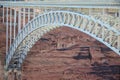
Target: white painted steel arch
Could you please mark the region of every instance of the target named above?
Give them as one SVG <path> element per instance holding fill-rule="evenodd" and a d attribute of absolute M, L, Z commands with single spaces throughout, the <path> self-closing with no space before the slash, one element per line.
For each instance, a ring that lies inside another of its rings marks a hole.
<path fill-rule="evenodd" d="M 89 16 L 78 13 L 66 11 L 53 11 L 39 15 L 30 21 L 25 26 L 17 36 L 9 50 L 9 51 L 6 57 L 6 69 L 7 69 L 12 66 L 17 67 L 21 67 L 21 63 L 22 64 L 24 59 L 27 54 L 27 53 L 30 49 L 35 43 L 37 41 L 41 38 L 42 35 L 46 33 L 52 29 L 62 26 L 67 26 L 78 30 L 89 35 L 90 36 L 96 39 L 107 46 L 119 55 L 120 55 L 120 32 L 119 32 L 110 26 L 104 23 Z"/>

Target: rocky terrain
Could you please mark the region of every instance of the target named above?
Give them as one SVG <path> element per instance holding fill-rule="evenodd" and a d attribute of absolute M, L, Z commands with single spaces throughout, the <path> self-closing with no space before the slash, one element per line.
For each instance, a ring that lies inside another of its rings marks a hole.
<path fill-rule="evenodd" d="M 120 57 L 115 53 L 105 46 L 91 37 L 83 33 L 73 29 L 66 27 L 61 27 L 51 31 L 43 36 L 33 47 L 28 54 L 28 55 L 23 65 L 23 80 L 119 80 L 120 78 Z"/>
<path fill-rule="evenodd" d="M 3 76 L 4 68 L 3 70 L 4 61 L 5 57 L 4 59 L 5 55 L 5 39 L 6 41 L 5 32 L 5 25 L 0 22 L 0 80 L 3 80 Z"/>

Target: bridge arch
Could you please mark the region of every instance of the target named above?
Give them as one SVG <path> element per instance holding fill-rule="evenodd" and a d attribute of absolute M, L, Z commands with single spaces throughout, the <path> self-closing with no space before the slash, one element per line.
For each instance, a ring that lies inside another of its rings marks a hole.
<path fill-rule="evenodd" d="M 7 56 L 6 57 L 6 69 L 7 69 L 12 66 L 13 67 L 20 67 L 24 60 L 27 55 L 27 53 L 30 49 L 41 37 L 42 36 L 49 31 L 53 29 L 61 26 L 65 26 L 73 28 L 78 30 L 89 35 L 90 36 L 96 39 L 102 43 L 104 44 L 115 52 L 119 55 L 120 55 L 120 32 L 119 32 L 110 26 L 104 23 L 89 16 L 78 13 L 66 11 L 53 11 L 39 15 L 27 23 L 23 29 L 18 34 L 11 47 L 10 48 L 10 49 Z"/>

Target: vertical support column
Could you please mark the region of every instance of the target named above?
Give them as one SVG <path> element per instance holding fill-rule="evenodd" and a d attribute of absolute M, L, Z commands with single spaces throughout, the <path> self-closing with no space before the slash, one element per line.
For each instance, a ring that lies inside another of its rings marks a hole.
<path fill-rule="evenodd" d="M 93 22 L 92 24 L 94 24 L 90 26 L 92 27 L 89 27 L 89 32 L 92 33 L 94 33 L 91 31 L 93 31 L 97 23 Z"/>
<path fill-rule="evenodd" d="M 115 13 L 115 17 L 117 17 L 118 13 L 116 11 Z"/>
<path fill-rule="evenodd" d="M 14 80 L 17 80 L 17 74 L 18 73 L 14 72 Z"/>
<path fill-rule="evenodd" d="M 25 17 L 26 13 L 25 12 L 25 8 L 23 8 L 23 28 L 25 25 Z"/>
<path fill-rule="evenodd" d="M 30 8 L 28 8 L 28 23 L 30 20 Z"/>
<path fill-rule="evenodd" d="M 41 14 L 43 12 L 40 6 L 39 10 L 39 14 Z"/>
<path fill-rule="evenodd" d="M 20 32 L 21 28 L 21 9 L 20 7 L 19 11 L 18 15 L 19 13 L 18 21 L 19 19 L 18 24 L 18 34 Z"/>
<path fill-rule="evenodd" d="M 4 76 L 4 80 L 9 80 L 10 74 L 11 72 L 12 74 L 12 69 L 8 70 L 9 69 L 5 69 Z"/>
<path fill-rule="evenodd" d="M 15 41 L 16 33 L 16 10 L 14 10 L 14 39 Z"/>
<path fill-rule="evenodd" d="M 9 33 L 10 37 L 10 45 L 11 47 L 12 39 L 12 9 L 10 7 L 10 35 Z"/>
<path fill-rule="evenodd" d="M 4 71 L 4 80 L 8 80 L 8 74 L 9 74 L 7 70 L 5 73 Z"/>
<path fill-rule="evenodd" d="M 117 43 L 118 47 L 117 45 L 119 52 L 120 50 L 120 36 L 119 34 L 117 42 L 118 44 Z"/>
<path fill-rule="evenodd" d="M 119 18 L 120 16 L 120 8 L 119 10 Z"/>
<path fill-rule="evenodd" d="M 21 77 L 21 71 L 18 71 L 18 80 L 22 80 Z"/>
<path fill-rule="evenodd" d="M 6 55 L 8 51 L 8 7 L 6 7 Z"/>
<path fill-rule="evenodd" d="M 113 35 L 113 32 L 111 30 L 109 33 L 109 44 L 111 44 L 113 36 L 112 38 Z"/>
<path fill-rule="evenodd" d="M 91 7 L 90 9 L 89 7 L 89 15 L 91 15 L 92 11 Z"/>
<path fill-rule="evenodd" d="M 35 9 L 33 9 L 33 18 L 35 18 Z"/>
<path fill-rule="evenodd" d="M 77 15 L 72 14 L 72 20 L 71 22 L 74 26 L 75 24 L 75 16 Z"/>
<path fill-rule="evenodd" d="M 22 80 L 21 76 L 22 74 L 21 73 L 21 69 L 14 69 L 14 80 Z"/>
<path fill-rule="evenodd" d="M 47 10 L 46 7 L 44 7 L 44 11 L 46 14 Z"/>
<path fill-rule="evenodd" d="M 4 5 L 3 7 L 3 24 L 4 22 Z"/>
<path fill-rule="evenodd" d="M 79 11 L 81 12 L 82 11 L 80 7 Z"/>
<path fill-rule="evenodd" d="M 102 31 L 102 39 L 105 40 L 105 31 L 104 26 L 101 31 Z"/>
<path fill-rule="evenodd" d="M 103 16 L 105 13 L 105 9 L 103 7 L 102 12 Z"/>

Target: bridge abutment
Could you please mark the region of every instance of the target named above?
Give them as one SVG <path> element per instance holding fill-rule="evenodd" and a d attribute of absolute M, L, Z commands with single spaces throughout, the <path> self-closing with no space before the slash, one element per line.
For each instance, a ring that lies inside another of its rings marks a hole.
<path fill-rule="evenodd" d="M 22 76 L 21 78 L 22 75 L 21 70 L 13 69 L 15 70 L 10 69 L 10 70 L 4 72 L 4 80 L 22 80 Z"/>

